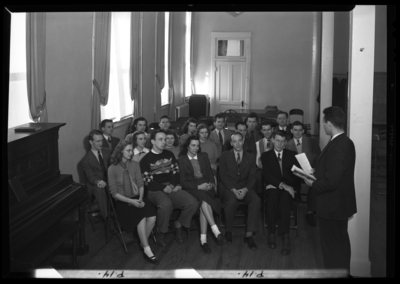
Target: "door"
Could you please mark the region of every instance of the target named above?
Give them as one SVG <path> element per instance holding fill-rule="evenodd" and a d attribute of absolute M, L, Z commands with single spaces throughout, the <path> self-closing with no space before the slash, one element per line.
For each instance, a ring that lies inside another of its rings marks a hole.
<path fill-rule="evenodd" d="M 216 113 L 223 112 L 230 109 L 240 109 L 244 107 L 245 97 L 246 71 L 246 66 L 245 62 L 241 61 L 224 61 L 216 60 L 215 63 L 215 93 Z"/>
<path fill-rule="evenodd" d="M 210 114 L 213 115 L 231 109 L 235 110 L 239 112 L 249 107 L 249 94 L 250 46 L 251 33 L 243 32 L 231 32 L 219 33 L 212 33 L 212 49 L 211 47 L 212 60 L 211 85 L 210 96 L 212 100 Z"/>

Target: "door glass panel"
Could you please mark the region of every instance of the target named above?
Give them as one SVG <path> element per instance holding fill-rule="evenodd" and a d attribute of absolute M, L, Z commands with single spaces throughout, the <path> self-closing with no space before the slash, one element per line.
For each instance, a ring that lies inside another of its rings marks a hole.
<path fill-rule="evenodd" d="M 235 40 L 231 39 L 233 40 L 218 40 L 218 44 L 217 55 L 218 57 L 223 56 L 244 57 L 244 40 Z"/>

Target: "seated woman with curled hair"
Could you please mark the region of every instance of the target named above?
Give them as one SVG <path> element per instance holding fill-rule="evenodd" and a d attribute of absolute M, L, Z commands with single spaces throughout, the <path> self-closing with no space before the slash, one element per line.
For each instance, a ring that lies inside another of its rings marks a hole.
<path fill-rule="evenodd" d="M 171 151 L 174 155 L 176 159 L 178 159 L 180 150 L 179 141 L 178 135 L 172 130 L 169 129 L 165 131 L 166 135 L 166 139 L 165 150 L 167 150 Z"/>
<path fill-rule="evenodd" d="M 198 124 L 195 134 L 195 136 L 199 138 L 200 146 L 202 152 L 207 152 L 208 156 L 214 175 L 216 175 L 217 168 L 218 152 L 216 145 L 208 139 L 210 134 L 209 127 L 205 124 L 200 124 L 199 126 Z"/>
<path fill-rule="evenodd" d="M 139 236 L 144 258 L 151 263 L 158 264 L 158 260 L 153 254 L 148 242 L 149 236 L 156 222 L 156 208 L 144 196 L 144 185 L 139 164 L 131 160 L 133 155 L 133 145 L 124 140 L 118 143 L 111 156 L 110 163 L 108 170 L 108 175 L 109 189 L 111 194 L 116 200 L 116 212 L 119 221 L 126 232 L 133 232 L 136 228 Z"/>
<path fill-rule="evenodd" d="M 211 253 L 211 250 L 207 243 L 207 225 L 209 224 L 216 238 L 217 244 L 220 245 L 224 244 L 226 241 L 225 237 L 221 234 L 215 222 L 213 215 L 213 211 L 220 215 L 221 205 L 220 201 L 216 196 L 214 175 L 209 161 L 207 153 L 200 152 L 200 144 L 199 139 L 195 136 L 189 136 L 182 148 L 178 162 L 180 175 L 180 183 L 183 189 L 185 190 L 196 198 L 200 205 L 200 228 L 201 232 L 200 239 L 201 246 L 205 253 Z"/>
<path fill-rule="evenodd" d="M 189 118 L 184 124 L 182 127 L 182 134 L 179 139 L 179 143 L 181 147 L 185 144 L 187 138 L 195 134 L 196 128 L 198 123 L 196 119 L 192 118 Z"/>
<path fill-rule="evenodd" d="M 146 144 L 147 146 L 147 140 L 145 132 L 141 131 L 135 131 L 134 133 L 130 134 L 131 135 L 124 140 L 129 144 L 132 144 L 133 149 L 133 153 L 132 160 L 133 161 L 140 163 L 140 160 L 151 150 L 145 147 Z"/>

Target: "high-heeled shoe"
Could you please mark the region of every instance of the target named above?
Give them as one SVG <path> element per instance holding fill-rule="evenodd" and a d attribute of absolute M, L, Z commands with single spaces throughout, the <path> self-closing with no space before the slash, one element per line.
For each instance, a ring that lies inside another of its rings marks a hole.
<path fill-rule="evenodd" d="M 159 264 L 159 260 L 153 255 L 152 257 L 148 257 L 143 251 L 143 255 L 144 259 L 152 264 L 157 265 Z"/>

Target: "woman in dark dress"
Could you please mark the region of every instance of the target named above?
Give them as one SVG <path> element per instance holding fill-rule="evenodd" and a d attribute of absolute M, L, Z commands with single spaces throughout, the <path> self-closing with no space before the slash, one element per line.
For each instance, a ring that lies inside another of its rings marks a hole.
<path fill-rule="evenodd" d="M 131 160 L 133 155 L 133 145 L 124 140 L 118 143 L 111 156 L 110 165 L 108 169 L 108 175 L 109 189 L 111 194 L 116 200 L 116 213 L 119 221 L 126 232 L 133 232 L 136 228 L 137 230 L 143 251 L 144 258 L 151 263 L 158 264 L 158 260 L 152 252 L 148 242 L 149 236 L 155 224 L 156 218 L 156 208 L 144 196 L 144 185 L 139 164 Z"/>
<path fill-rule="evenodd" d="M 207 224 L 209 224 L 217 240 L 217 244 L 220 245 L 224 244 L 226 240 L 219 230 L 215 222 L 213 215 L 213 211 L 220 215 L 221 205 L 220 201 L 216 196 L 214 175 L 209 161 L 207 153 L 200 153 L 199 148 L 200 143 L 199 138 L 193 136 L 189 136 L 182 148 L 178 162 L 180 175 L 180 183 L 182 188 L 194 196 L 198 201 L 200 205 L 200 227 L 201 233 L 200 238 L 201 246 L 206 253 L 212 253 L 207 243 Z"/>

